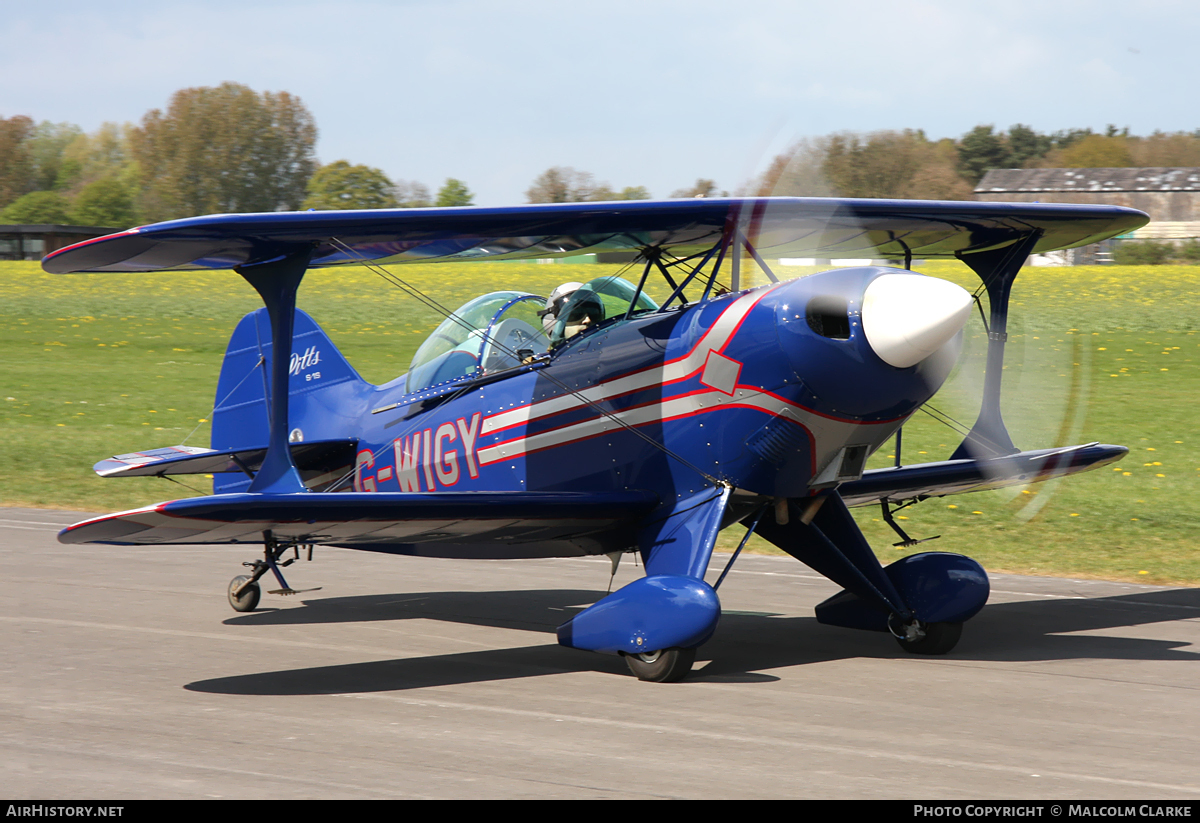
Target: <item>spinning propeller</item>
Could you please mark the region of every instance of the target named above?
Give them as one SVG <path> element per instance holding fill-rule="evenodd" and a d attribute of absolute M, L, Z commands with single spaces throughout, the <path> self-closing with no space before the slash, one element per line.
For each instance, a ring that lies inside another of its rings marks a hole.
<path fill-rule="evenodd" d="M 898 260 L 893 251 L 886 264 L 932 276 L 895 274 L 877 279 L 864 297 L 863 324 L 868 340 L 882 359 L 899 368 L 915 364 L 945 342 L 940 333 L 945 323 L 966 321 L 959 360 L 939 392 L 906 425 L 900 437 L 881 450 L 872 465 L 908 465 L 969 456 L 959 445 L 971 431 L 984 397 L 989 348 L 994 349 L 990 297 L 979 276 L 963 263 L 954 260 L 916 261 L 910 252 Z M 999 410 L 1002 416 L 999 433 L 1009 435 L 1016 449 L 1065 449 L 1087 441 L 1085 427 L 1090 389 L 1092 348 L 1088 339 L 1065 320 L 1062 308 L 1027 297 L 1035 288 L 1027 266 L 1014 281 L 1004 344 Z M 786 164 L 777 162 L 753 187 L 758 194 L 773 196 L 828 196 L 836 191 L 821 174 L 819 154 L 799 144 Z M 862 226 L 855 239 L 826 258 L 798 259 L 776 273 L 782 278 L 848 265 L 885 264 L 879 246 L 893 241 L 895 236 Z M 1008 484 L 994 492 L 1019 521 L 1026 522 L 1046 507 L 1059 479 L 1013 483 L 1000 464 L 994 479 Z M 829 219 L 843 236 L 854 236 L 852 215 L 836 214 Z M 755 216 L 741 216 L 741 231 L 753 235 Z M 994 452 L 1010 451 L 1004 437 L 996 437 Z M 751 262 L 743 268 L 749 278 L 758 277 Z M 1086 327 L 1082 317 L 1075 325 Z"/>

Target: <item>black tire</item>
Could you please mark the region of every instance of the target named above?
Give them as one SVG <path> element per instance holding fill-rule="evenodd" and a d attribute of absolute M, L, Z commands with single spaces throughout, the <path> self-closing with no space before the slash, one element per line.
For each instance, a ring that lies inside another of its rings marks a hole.
<path fill-rule="evenodd" d="M 261 589 L 257 581 L 243 589 L 241 596 L 235 598 L 234 593 L 238 588 L 251 578 L 244 575 L 240 575 L 233 578 L 230 582 L 227 592 L 229 603 L 234 610 L 240 612 L 251 612 L 258 606 L 261 596 Z"/>
<path fill-rule="evenodd" d="M 631 671 L 639 680 L 651 682 L 677 682 L 687 675 L 695 660 L 696 649 L 672 648 L 655 652 L 639 654 L 624 654 L 625 659 Z"/>
<path fill-rule="evenodd" d="M 909 653 L 927 655 L 943 655 L 952 650 L 958 642 L 962 633 L 962 623 L 943 622 L 923 624 L 924 636 L 911 641 L 896 637 L 897 641 L 902 648 Z"/>

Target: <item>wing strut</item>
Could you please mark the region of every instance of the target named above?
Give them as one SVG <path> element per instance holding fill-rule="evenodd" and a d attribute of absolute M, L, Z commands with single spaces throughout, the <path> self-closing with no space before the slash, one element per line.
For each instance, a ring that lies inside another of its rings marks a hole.
<path fill-rule="evenodd" d="M 1009 303 L 1012 285 L 1021 268 L 1044 232 L 1037 228 L 1007 246 L 969 253 L 960 252 L 956 255 L 980 277 L 989 297 L 990 315 L 988 348 L 983 397 L 980 414 L 971 430 L 951 456 L 950 460 L 995 457 L 1020 452 L 1013 443 L 1002 417 L 1000 406 L 1001 385 Z"/>
<path fill-rule="evenodd" d="M 270 427 L 268 449 L 260 469 L 249 487 L 249 492 L 292 493 L 307 491 L 293 460 L 289 443 L 289 372 L 297 292 L 310 260 L 313 246 L 306 247 L 265 263 L 241 266 L 234 269 L 259 292 L 268 311 L 272 332 L 270 399 Z"/>

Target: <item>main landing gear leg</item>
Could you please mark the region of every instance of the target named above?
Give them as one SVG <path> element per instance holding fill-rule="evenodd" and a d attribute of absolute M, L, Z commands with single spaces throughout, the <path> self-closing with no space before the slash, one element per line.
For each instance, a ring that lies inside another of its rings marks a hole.
<path fill-rule="evenodd" d="M 721 611 L 716 591 L 703 580 L 732 490 L 723 485 L 703 490 L 675 503 L 674 507 L 640 529 L 637 541 L 645 564 L 647 575 L 604 597 L 557 628 L 558 642 L 565 647 L 622 655 L 638 680 L 657 682 L 677 682 L 689 673 L 695 659 L 696 650 L 714 634 Z"/>
<path fill-rule="evenodd" d="M 240 612 L 251 612 L 258 606 L 261 596 L 261 588 L 258 581 L 267 571 L 271 571 L 277 580 L 281 588 L 276 590 L 269 590 L 270 594 L 289 595 L 296 594 L 302 591 L 317 591 L 320 587 L 304 590 L 294 590 L 288 585 L 279 568 L 288 566 L 299 559 L 300 544 L 277 541 L 269 530 L 264 533 L 264 558 L 242 564 L 252 570 L 251 575 L 238 575 L 230 581 L 227 592 L 229 603 L 234 610 Z M 289 548 L 295 552 L 293 557 L 280 562 L 280 558 Z M 304 544 L 307 548 L 307 560 L 312 560 L 312 544 Z"/>
<path fill-rule="evenodd" d="M 978 613 L 987 600 L 989 589 L 986 573 L 975 561 L 960 555 L 937 552 L 910 555 L 882 568 L 838 494 L 832 491 L 807 524 L 801 507 L 792 500 L 786 523 L 766 516 L 758 528 L 758 534 L 845 588 L 815 608 L 819 623 L 891 633 L 904 650 L 912 654 L 941 655 L 951 651 L 961 637 L 963 623 Z"/>

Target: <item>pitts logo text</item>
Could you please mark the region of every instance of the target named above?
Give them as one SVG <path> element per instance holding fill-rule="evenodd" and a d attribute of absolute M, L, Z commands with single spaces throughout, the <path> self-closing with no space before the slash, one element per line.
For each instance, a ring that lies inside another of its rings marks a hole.
<path fill-rule="evenodd" d="M 289 366 L 289 374 L 295 375 L 319 363 L 320 361 L 320 353 L 314 345 L 305 350 L 303 354 L 292 353 Z"/>

